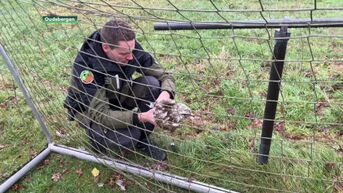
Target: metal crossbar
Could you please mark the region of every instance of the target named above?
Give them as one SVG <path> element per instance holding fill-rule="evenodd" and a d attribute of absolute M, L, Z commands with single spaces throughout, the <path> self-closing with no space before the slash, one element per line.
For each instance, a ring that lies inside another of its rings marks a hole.
<path fill-rule="evenodd" d="M 308 28 L 337 27 L 343 27 L 343 18 L 320 18 L 316 19 L 304 18 L 302 19 L 278 19 L 256 20 L 239 21 L 217 22 L 178 22 L 158 23 L 154 25 L 154 30 L 192 30 L 215 29 L 258 29 L 275 28 L 279 28 L 282 26 L 286 26 L 289 28 Z"/>

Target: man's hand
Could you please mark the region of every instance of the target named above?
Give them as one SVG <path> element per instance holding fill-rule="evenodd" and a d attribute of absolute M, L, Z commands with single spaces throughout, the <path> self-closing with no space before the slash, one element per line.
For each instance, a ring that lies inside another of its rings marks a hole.
<path fill-rule="evenodd" d="M 154 114 L 155 108 L 150 109 L 149 111 L 141 113 L 138 114 L 138 118 L 140 122 L 148 122 L 156 126 L 155 117 L 154 119 Z"/>
<path fill-rule="evenodd" d="M 156 121 L 154 117 L 154 114 L 155 108 L 153 108 L 149 110 L 149 111 L 141 113 L 138 114 L 138 118 L 140 122 L 148 122 L 156 126 Z M 158 98 L 156 99 L 155 103 L 162 101 L 170 101 L 170 94 L 166 91 L 162 91 Z"/>
<path fill-rule="evenodd" d="M 171 100 L 169 92 L 165 91 L 162 91 L 158 98 L 157 97 L 156 102 L 161 102 L 159 101 L 167 100 L 167 101 Z"/>

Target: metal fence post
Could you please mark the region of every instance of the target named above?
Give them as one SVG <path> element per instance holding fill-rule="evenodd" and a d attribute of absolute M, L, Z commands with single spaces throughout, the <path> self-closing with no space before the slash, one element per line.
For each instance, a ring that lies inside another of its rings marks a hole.
<path fill-rule="evenodd" d="M 264 164 L 268 163 L 269 154 L 270 150 L 271 142 L 273 131 L 274 121 L 277 107 L 278 99 L 279 94 L 282 75 L 288 40 L 289 40 L 290 34 L 287 30 L 287 26 L 282 26 L 279 31 L 275 31 L 275 43 L 274 47 L 273 60 L 270 72 L 270 76 L 268 88 L 267 99 L 265 107 L 263 123 L 262 128 L 261 140 L 258 159 L 257 158 L 257 163 Z"/>

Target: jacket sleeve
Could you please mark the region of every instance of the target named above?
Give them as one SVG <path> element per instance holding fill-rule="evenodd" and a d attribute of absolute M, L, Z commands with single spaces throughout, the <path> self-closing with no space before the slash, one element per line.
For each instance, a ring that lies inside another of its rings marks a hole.
<path fill-rule="evenodd" d="M 88 114 L 91 119 L 97 123 L 102 125 L 108 128 L 114 129 L 117 128 L 124 128 L 133 124 L 137 124 L 138 123 L 138 119 L 137 114 L 133 113 L 132 111 L 128 111 L 124 108 L 123 111 L 117 110 L 112 110 L 110 109 L 109 100 L 107 96 L 106 95 L 106 89 L 104 88 L 98 88 L 98 89 L 90 104 L 90 106 L 88 110 Z"/>
<path fill-rule="evenodd" d="M 173 99 L 175 95 L 175 80 L 173 76 L 172 77 L 172 72 L 168 71 L 160 65 L 156 63 L 152 56 L 148 53 L 144 53 L 142 57 L 139 58 L 139 62 L 141 66 L 141 71 L 144 76 L 153 76 L 157 78 L 161 83 L 161 90 L 164 91 L 168 91 Z"/>

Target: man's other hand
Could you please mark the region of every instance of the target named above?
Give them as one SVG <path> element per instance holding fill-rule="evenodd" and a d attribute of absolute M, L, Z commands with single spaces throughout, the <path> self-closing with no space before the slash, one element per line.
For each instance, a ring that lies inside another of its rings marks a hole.
<path fill-rule="evenodd" d="M 165 91 L 162 91 L 159 96 L 156 100 L 156 103 L 164 100 L 168 101 L 171 100 L 169 92 Z"/>

